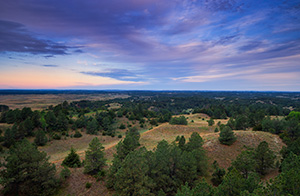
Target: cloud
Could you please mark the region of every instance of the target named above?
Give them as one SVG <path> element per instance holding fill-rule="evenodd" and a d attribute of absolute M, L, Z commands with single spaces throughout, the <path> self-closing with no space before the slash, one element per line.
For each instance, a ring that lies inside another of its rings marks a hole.
<path fill-rule="evenodd" d="M 44 67 L 58 67 L 58 65 L 41 65 Z"/>
<path fill-rule="evenodd" d="M 80 73 L 88 75 L 96 76 L 107 77 L 116 79 L 121 80 L 130 80 L 132 81 L 143 80 L 134 73 L 128 70 L 124 69 L 104 69 L 106 70 L 95 72 L 90 71 L 88 72 L 80 72 Z"/>
<path fill-rule="evenodd" d="M 0 20 L 0 52 L 16 52 L 36 54 L 60 55 L 65 55 L 70 47 L 60 44 L 54 42 L 49 40 L 41 39 L 36 38 L 32 33 L 26 30 L 25 26 L 19 23 L 7 21 Z"/>

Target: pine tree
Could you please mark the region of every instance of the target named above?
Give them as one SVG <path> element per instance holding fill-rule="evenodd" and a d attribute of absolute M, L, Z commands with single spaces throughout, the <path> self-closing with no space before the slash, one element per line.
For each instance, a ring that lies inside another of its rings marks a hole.
<path fill-rule="evenodd" d="M 215 122 L 214 122 L 213 118 L 209 118 L 211 119 L 206 122 L 208 122 L 208 126 L 213 126 Z"/>
<path fill-rule="evenodd" d="M 104 148 L 97 137 L 96 137 L 90 142 L 88 150 L 86 152 L 85 157 L 84 172 L 90 174 L 96 174 L 103 170 L 103 168 L 106 164 L 106 160 L 104 157 Z"/>
<path fill-rule="evenodd" d="M 12 195 L 21 195 L 44 196 L 51 195 L 55 192 L 58 185 L 58 181 L 55 177 L 56 170 L 54 165 L 49 163 L 46 153 L 38 151 L 34 145 L 31 144 L 26 140 L 21 141 L 23 142 L 17 143 L 15 147 L 10 149 L 9 155 L 5 160 L 4 169 L 0 173 L 2 178 L 0 182 L 4 186 L 3 190 L 5 194 Z"/>
<path fill-rule="evenodd" d="M 232 130 L 229 126 L 225 126 L 221 131 L 219 135 L 219 140 L 222 144 L 227 145 L 232 145 L 236 140 L 236 136 L 235 136 L 233 131 Z"/>
<path fill-rule="evenodd" d="M 272 168 L 274 164 L 274 161 L 276 157 L 274 154 L 274 152 L 270 150 L 268 143 L 266 141 L 262 141 L 255 150 L 255 157 L 254 155 L 256 162 L 256 168 L 257 172 L 263 175 L 265 175 L 268 169 Z"/>
<path fill-rule="evenodd" d="M 222 183 L 223 179 L 223 178 L 225 174 L 226 173 L 224 169 L 220 168 L 219 167 L 218 163 L 215 161 L 214 160 L 213 166 L 215 170 L 212 175 L 212 179 L 211 180 L 213 184 L 213 185 L 217 186 Z"/>
<path fill-rule="evenodd" d="M 47 142 L 48 140 L 44 131 L 42 130 L 38 130 L 36 133 L 35 139 L 34 141 L 36 145 L 40 146 L 44 146 Z"/>
<path fill-rule="evenodd" d="M 233 166 L 240 172 L 241 172 L 244 177 L 244 178 L 248 178 L 249 173 L 253 172 L 255 171 L 256 163 L 255 159 L 254 158 L 254 152 L 249 150 L 243 152 L 237 156 L 236 160 L 232 162 L 232 166 Z"/>
<path fill-rule="evenodd" d="M 81 162 L 79 156 L 76 152 L 72 146 L 70 152 L 68 155 L 64 160 L 62 163 L 62 165 L 68 166 L 68 167 L 72 168 L 81 167 Z"/>
<path fill-rule="evenodd" d="M 130 152 L 123 162 L 121 167 L 116 174 L 116 178 L 114 188 L 119 196 L 126 196 L 130 195 L 139 196 L 155 196 L 152 190 L 154 186 L 154 182 L 147 174 L 149 170 L 149 165 L 146 158 L 147 156 L 147 151 L 144 147 L 140 149 L 132 152 Z"/>
<path fill-rule="evenodd" d="M 98 124 L 97 120 L 96 119 L 92 119 L 92 121 L 89 121 L 87 125 L 87 134 L 91 134 L 96 135 L 98 130 L 99 125 Z"/>

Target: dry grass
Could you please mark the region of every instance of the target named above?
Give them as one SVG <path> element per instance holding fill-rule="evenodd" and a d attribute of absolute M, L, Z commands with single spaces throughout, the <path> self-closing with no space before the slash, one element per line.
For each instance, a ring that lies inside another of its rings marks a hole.
<path fill-rule="evenodd" d="M 97 137 L 104 146 L 105 147 L 110 147 L 111 145 L 115 145 L 122 139 L 120 139 L 116 137 L 113 138 L 109 136 L 95 135 L 91 135 L 83 133 L 81 134 L 84 135 L 80 138 L 67 138 L 66 140 L 62 138 L 61 140 L 54 140 L 48 143 L 47 144 L 47 145 L 43 147 L 39 147 L 39 150 L 46 152 L 50 157 L 50 161 L 58 165 L 59 165 L 68 154 L 70 150 L 72 146 L 77 152 L 80 156 L 82 158 L 83 158 L 90 142 L 94 137 Z"/>
<path fill-rule="evenodd" d="M 123 94 L 116 94 L 107 93 L 103 94 L 49 94 L 41 95 L 37 94 L 15 95 L 0 95 L 0 104 L 3 104 L 8 106 L 12 109 L 16 109 L 17 108 L 21 109 L 24 107 L 29 107 L 33 109 L 31 110 L 39 110 L 44 109 L 51 105 L 56 105 L 61 103 L 64 101 L 73 102 L 71 101 L 90 100 L 96 101 L 99 100 L 106 100 L 118 98 L 127 98 L 130 96 Z"/>
<path fill-rule="evenodd" d="M 265 132 L 243 131 L 234 131 L 237 137 L 237 141 L 233 145 L 229 146 L 223 145 L 218 141 L 219 133 L 214 133 L 203 135 L 203 138 L 205 142 L 203 147 L 206 150 L 209 161 L 211 164 L 215 159 L 219 163 L 220 167 L 224 168 L 228 168 L 233 160 L 242 152 L 240 151 L 246 150 L 246 147 L 256 148 L 260 142 L 264 141 L 268 142 L 270 147 L 276 154 L 279 159 L 280 157 L 279 150 L 285 145 L 278 136 L 270 133 Z"/>
<path fill-rule="evenodd" d="M 67 195 L 76 196 L 90 196 L 94 195 L 105 196 L 112 196 L 113 192 L 108 190 L 105 186 L 105 184 L 102 180 L 97 182 L 95 178 L 89 175 L 87 175 L 83 174 L 83 168 L 78 168 L 76 169 L 70 169 L 71 171 L 71 175 L 67 180 L 65 183 L 65 187 L 61 190 L 57 196 L 63 196 Z M 87 182 L 91 183 L 93 185 L 89 188 L 86 188 L 85 186 Z"/>

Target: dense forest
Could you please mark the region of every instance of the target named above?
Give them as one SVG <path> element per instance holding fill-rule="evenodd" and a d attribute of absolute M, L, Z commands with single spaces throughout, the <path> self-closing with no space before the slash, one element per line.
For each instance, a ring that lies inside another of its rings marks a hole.
<path fill-rule="evenodd" d="M 4 130 L 0 130 L 0 152 L 3 156 L 0 181 L 3 193 L 9 195 L 55 195 L 64 181 L 70 174 L 69 168 L 84 167 L 84 174 L 93 176 L 97 179 L 104 181 L 108 189 L 114 191 L 116 195 L 174 195 L 178 196 L 227 195 L 300 195 L 300 97 L 300 93 L 284 92 L 218 92 L 178 91 L 108 91 L 117 94 L 128 94 L 128 98 L 121 98 L 99 101 L 92 101 L 86 100 L 62 103 L 43 110 L 33 110 L 27 107 L 16 109 L 11 109 L 5 105 L 0 105 L 0 123 L 10 125 Z M 140 129 L 150 129 L 163 123 L 185 126 L 189 123 L 185 114 L 207 114 L 210 118 L 207 122 L 209 126 L 216 125 L 215 132 L 219 132 L 219 143 L 229 146 L 238 140 L 233 130 L 244 130 L 268 132 L 279 136 L 286 145 L 281 151 L 281 156 L 279 160 L 270 148 L 268 142 L 263 141 L 255 148 L 250 148 L 244 151 L 232 162 L 232 166 L 227 169 L 220 168 L 217 162 L 210 165 L 203 146 L 204 141 L 196 131 L 187 138 L 179 136 L 172 143 L 162 140 L 153 150 L 149 150 L 140 144 Z M 62 163 L 63 167 L 58 178 L 56 167 L 48 161 L 47 154 L 38 150 L 36 146 L 43 146 L 54 140 L 61 140 L 65 138 L 80 138 L 83 133 L 91 135 L 99 135 L 122 138 L 116 147 L 116 152 L 110 164 L 105 157 L 105 149 L 99 140 L 95 138 L 90 142 L 89 147 L 85 154 L 85 160 L 81 161 L 75 149 L 71 149 L 69 154 Z M 279 168 L 280 173 L 273 179 L 266 182 L 261 180 L 272 168 Z M 64 92 L 48 91 L 34 91 L 34 93 L 50 94 L 55 93 L 108 93 L 104 91 L 96 92 L 68 91 Z M 23 91 L 4 91 L 3 94 L 28 94 L 33 92 Z M 227 124 L 217 124 L 215 119 L 228 119 Z M 127 119 L 127 123 L 119 123 L 121 118 Z M 120 130 L 127 130 L 125 135 L 120 134 Z M 133 126 L 129 122 L 136 122 L 139 126 Z M 213 168 L 213 172 L 209 173 L 209 168 Z M 35 138 L 30 143 L 28 138 Z"/>

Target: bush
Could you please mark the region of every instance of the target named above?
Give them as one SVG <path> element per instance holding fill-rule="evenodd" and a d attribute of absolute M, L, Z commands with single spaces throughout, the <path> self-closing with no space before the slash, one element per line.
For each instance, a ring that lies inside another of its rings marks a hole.
<path fill-rule="evenodd" d="M 63 170 L 62 168 L 62 172 L 61 170 L 60 175 L 61 180 L 63 180 L 63 181 L 68 178 L 71 174 L 70 170 L 66 167 L 65 166 Z"/>
<path fill-rule="evenodd" d="M 79 156 L 73 148 L 72 146 L 71 149 L 71 150 L 67 157 L 65 158 L 62 164 L 62 165 L 67 166 L 71 168 L 81 167 L 82 164 L 81 163 Z"/>
<path fill-rule="evenodd" d="M 179 116 L 181 117 L 174 117 L 170 120 L 170 124 L 175 125 L 187 125 L 188 123 L 185 117 L 183 116 Z"/>
<path fill-rule="evenodd" d="M 87 182 L 85 186 L 85 187 L 89 189 L 92 185 L 90 182 Z"/>
<path fill-rule="evenodd" d="M 122 135 L 120 134 L 119 133 L 118 138 L 122 138 Z"/>
<path fill-rule="evenodd" d="M 119 127 L 119 129 L 125 129 L 127 127 L 122 123 Z"/>
<path fill-rule="evenodd" d="M 78 138 L 82 137 L 82 134 L 78 131 L 76 131 L 74 135 L 74 138 Z"/>
<path fill-rule="evenodd" d="M 58 140 L 60 140 L 61 139 L 61 135 L 59 135 L 56 133 L 53 135 L 53 139 Z"/>

